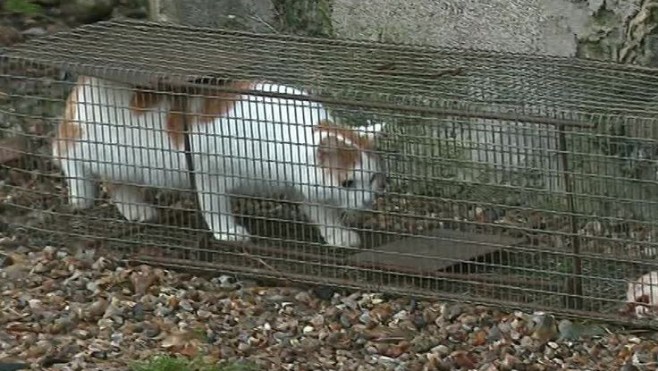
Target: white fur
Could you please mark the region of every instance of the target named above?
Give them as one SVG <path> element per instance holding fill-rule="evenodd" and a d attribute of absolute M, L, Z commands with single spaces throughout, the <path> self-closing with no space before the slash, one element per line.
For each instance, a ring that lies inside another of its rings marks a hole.
<path fill-rule="evenodd" d="M 201 211 L 210 229 L 218 240 L 242 240 L 250 237 L 244 228 L 236 224 L 230 212 L 229 196 L 239 194 L 266 196 L 271 193 L 283 191 L 303 201 L 302 210 L 316 224 L 327 243 L 338 246 L 355 246 L 360 243 L 358 234 L 342 227 L 341 211 L 365 208 L 384 184 L 380 181 L 371 182 L 372 173 L 380 173 L 381 165 L 376 157 L 360 151 L 360 164 L 351 174 L 355 187 L 348 189 L 336 184 L 319 165 L 317 146 L 323 136 L 332 135 L 348 143 L 346 138 L 313 129 L 322 119 L 331 119 L 329 114 L 320 104 L 301 99 L 306 93 L 289 87 L 260 82 L 254 90 L 274 91 L 301 96 L 296 100 L 243 95 L 230 112 L 208 124 L 192 125 L 191 142 Z M 183 146 L 176 148 L 165 131 L 166 116 L 171 104 L 165 99 L 141 115 L 134 115 L 128 107 L 133 93 L 130 86 L 96 78 L 88 78 L 83 87 L 77 89 L 76 119 L 83 130 L 82 138 L 63 153 L 59 161 L 68 182 L 70 204 L 77 208 L 89 208 L 97 194 L 96 178 L 116 184 L 110 193 L 120 212 L 129 220 L 146 221 L 157 217 L 156 209 L 146 203 L 138 186 L 190 189 Z M 200 98 L 191 98 L 189 110 L 198 112 L 201 102 Z"/>
<path fill-rule="evenodd" d="M 385 125 L 385 123 L 375 123 L 373 124 L 370 120 L 366 120 L 367 125 L 355 127 L 354 130 L 371 139 L 375 139 L 377 137 L 381 135 Z"/>

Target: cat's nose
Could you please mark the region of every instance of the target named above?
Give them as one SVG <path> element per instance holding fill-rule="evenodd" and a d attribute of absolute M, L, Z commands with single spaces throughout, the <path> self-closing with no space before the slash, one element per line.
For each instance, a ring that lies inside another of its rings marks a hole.
<path fill-rule="evenodd" d="M 375 194 L 375 196 L 380 196 L 381 194 L 385 192 L 388 187 L 389 179 L 388 181 L 388 176 L 382 173 L 379 173 L 374 176 L 373 175 L 371 186 L 372 184 L 373 191 Z"/>

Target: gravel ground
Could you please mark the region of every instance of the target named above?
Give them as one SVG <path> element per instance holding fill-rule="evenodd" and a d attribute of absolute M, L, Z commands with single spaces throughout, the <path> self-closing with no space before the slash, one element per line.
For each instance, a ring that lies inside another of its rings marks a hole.
<path fill-rule="evenodd" d="M 161 353 L 201 356 L 210 361 L 250 360 L 268 370 L 565 370 L 656 369 L 658 343 L 654 339 L 590 324 L 575 323 L 543 313 L 504 312 L 482 306 L 386 297 L 375 293 L 341 293 L 319 288 L 266 287 L 227 276 L 204 278 L 164 270 L 144 265 L 128 266 L 107 252 L 88 249 L 69 251 L 48 246 L 42 248 L 27 246 L 19 240 L 6 237 L 0 240 L 0 370 L 7 370 L 10 362 L 23 363 L 35 369 L 94 370 L 124 370 L 136 361 Z"/>

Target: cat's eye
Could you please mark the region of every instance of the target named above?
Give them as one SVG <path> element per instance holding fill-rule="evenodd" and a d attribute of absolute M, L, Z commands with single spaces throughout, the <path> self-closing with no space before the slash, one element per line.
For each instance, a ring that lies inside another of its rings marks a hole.
<path fill-rule="evenodd" d="M 355 185 L 355 183 L 353 179 L 349 179 L 342 182 L 341 185 L 344 188 L 353 188 Z"/>

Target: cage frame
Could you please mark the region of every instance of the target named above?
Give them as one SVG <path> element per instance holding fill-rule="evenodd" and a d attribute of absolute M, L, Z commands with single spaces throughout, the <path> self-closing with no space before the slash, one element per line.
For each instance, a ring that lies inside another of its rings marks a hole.
<path fill-rule="evenodd" d="M 600 113 L 575 114 L 588 118 L 578 120 L 571 117 L 553 118 L 521 112 L 497 112 L 484 109 L 484 104 L 474 104 L 483 110 L 462 110 L 448 105 L 441 107 L 422 107 L 418 105 L 334 98 L 313 95 L 311 99 L 321 103 L 418 113 L 541 124 L 554 127 L 558 138 L 558 155 L 561 162 L 568 207 L 572 259 L 574 264 L 568 280 L 567 296 L 574 298 L 568 309 L 550 309 L 552 311 L 575 317 L 596 319 L 658 328 L 658 324 L 617 318 L 615 314 L 602 314 L 596 318 L 591 312 L 579 310 L 578 298 L 583 295 L 581 251 L 577 211 L 574 198 L 574 180 L 569 168 L 567 136 L 571 130 L 596 128 L 600 117 L 604 115 L 636 115 L 642 119 L 652 119 L 652 111 L 637 108 L 624 110 L 612 106 L 610 112 Z M 320 42 L 330 45 L 341 45 L 354 48 L 394 48 L 401 52 L 427 50 L 437 53 L 444 52 L 461 53 L 465 56 L 484 56 L 491 59 L 498 58 L 503 62 L 520 58 L 529 63 L 535 61 L 550 64 L 561 64 L 585 68 L 599 68 L 608 70 L 611 74 L 616 71 L 627 71 L 631 73 L 653 75 L 655 70 L 647 67 L 618 65 L 614 63 L 576 60 L 571 58 L 536 56 L 485 51 L 462 51 L 454 49 L 425 47 L 346 40 L 335 41 L 285 35 L 260 35 L 237 31 L 205 29 L 131 21 L 107 21 L 62 34 L 63 39 L 85 36 L 91 39 L 98 36 L 93 33 L 103 28 L 121 27 L 156 30 L 164 28 L 187 31 L 266 38 L 272 42 L 297 41 L 301 43 Z M 270 269 L 265 261 L 256 262 L 263 268 L 236 267 L 229 264 L 196 262 L 192 267 L 189 260 L 181 259 L 132 256 L 131 260 L 141 263 L 156 264 L 172 268 L 191 268 L 207 271 L 220 269 L 224 271 L 261 277 L 305 283 L 330 285 L 358 289 L 382 290 L 390 293 L 466 301 L 474 301 L 461 295 L 442 292 L 431 295 L 422 290 L 417 291 L 393 287 L 359 284 L 342 279 L 322 277 L 322 281 Z M 103 66 L 60 59 L 39 58 L 39 54 L 57 47 L 45 45 L 53 38 L 47 38 L 9 49 L 0 58 L 36 66 L 42 65 L 76 74 L 87 74 L 121 82 L 135 83 L 135 77 L 141 75 L 144 70 L 139 68 L 127 69 L 123 66 Z M 206 74 L 162 72 L 158 70 L 150 75 L 159 77 L 149 81 L 139 81 L 140 85 L 150 89 L 182 92 L 192 89 L 205 88 L 230 75 L 231 66 L 225 66 L 225 76 L 219 76 L 215 73 Z M 203 237 L 193 249 L 202 249 L 209 253 L 215 250 L 226 249 L 241 251 L 243 255 L 254 256 L 283 253 L 275 248 L 263 248 L 250 243 L 234 243 L 223 241 L 210 241 Z M 484 286 L 503 282 L 502 278 L 478 277 L 468 273 L 447 273 L 439 271 L 433 273 L 422 272 L 423 277 L 439 279 L 446 278 L 474 281 Z M 401 79 L 409 75 L 408 71 L 397 70 L 389 62 L 374 68 L 383 76 L 395 76 Z M 489 254 L 499 249 L 485 246 L 513 246 L 513 241 L 488 243 L 474 237 L 472 243 L 484 250 L 479 252 Z M 292 98 L 285 94 L 226 88 L 222 86 L 221 91 L 233 93 L 245 93 L 280 98 Z M 427 73 L 430 78 L 459 75 L 468 72 L 463 66 Z M 486 299 L 480 302 L 487 305 L 518 306 L 532 308 L 533 305 Z M 105 236 L 111 240 L 138 233 L 143 226 L 136 226 L 132 229 L 125 229 L 120 234 Z M 401 267 L 387 266 L 386 273 L 403 275 L 410 272 Z M 331 264 L 341 265 L 350 264 L 350 268 L 359 268 L 359 263 L 337 260 Z M 450 244 L 469 238 L 465 233 L 457 237 L 445 238 Z M 474 253 L 468 258 L 458 258 L 465 261 L 482 257 L 480 253 Z M 305 258 L 327 260 L 326 256 L 316 256 L 307 253 Z M 575 116 L 566 111 L 554 116 Z M 510 280 L 509 285 L 520 284 Z M 87 55 L 80 59 L 92 58 Z"/>

